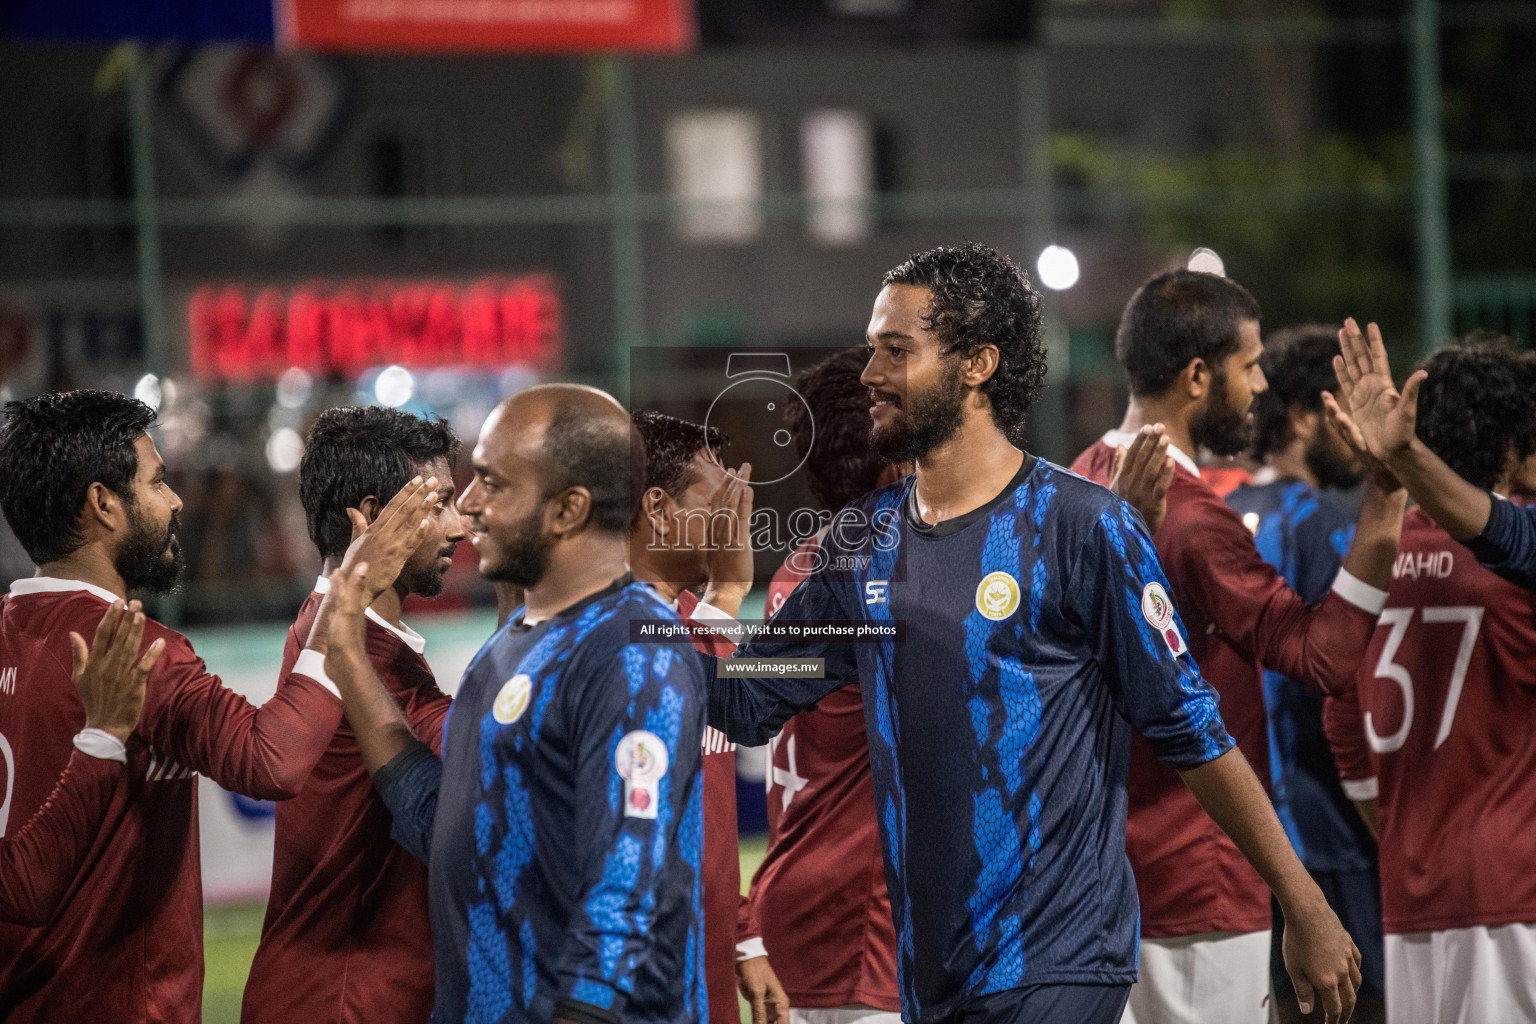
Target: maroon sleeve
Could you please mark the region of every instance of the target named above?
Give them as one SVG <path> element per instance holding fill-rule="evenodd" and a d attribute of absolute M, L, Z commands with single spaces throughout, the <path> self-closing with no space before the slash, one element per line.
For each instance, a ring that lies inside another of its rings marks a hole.
<path fill-rule="evenodd" d="M 442 756 L 443 725 L 452 703 L 452 698 L 439 692 L 430 698 L 418 702 L 404 711 L 413 732 L 418 739 L 429 747 L 435 755 Z"/>
<path fill-rule="evenodd" d="M 98 836 L 126 768 L 121 763 L 88 755 L 75 750 L 50 796 L 21 830 L 0 840 L 0 919 L 28 927 L 41 927 L 53 918 Z"/>
<path fill-rule="evenodd" d="M 753 900 L 750 896 L 742 895 L 740 899 L 738 911 L 738 922 L 737 939 L 738 943 L 761 938 L 762 932 Z"/>
<path fill-rule="evenodd" d="M 341 720 L 344 708 L 340 699 L 315 680 L 292 671 L 283 677 L 274 696 L 258 709 L 213 676 L 182 635 L 163 629 L 157 633 L 168 640 L 149 693 L 138 732 L 158 752 L 207 777 L 229 791 L 257 799 L 286 799 L 296 795 L 327 748 Z M 145 643 L 155 639 L 146 631 Z"/>
<path fill-rule="evenodd" d="M 1373 796 L 1368 785 L 1364 788 L 1356 787 L 1355 783 L 1367 784 L 1376 778 L 1376 769 L 1372 760 L 1365 731 L 1358 686 L 1352 685 L 1340 692 L 1325 698 L 1323 716 L 1324 730 L 1342 781 L 1353 799 L 1365 799 Z"/>
<path fill-rule="evenodd" d="M 1156 542 L 1185 618 L 1205 619 L 1207 625 L 1219 629 L 1239 651 L 1268 668 L 1331 693 L 1348 687 L 1370 640 L 1378 616 L 1331 590 L 1321 603 L 1309 606 L 1260 555 L 1238 514 L 1203 486 L 1186 481 L 1182 500 L 1169 502 L 1169 513 Z"/>

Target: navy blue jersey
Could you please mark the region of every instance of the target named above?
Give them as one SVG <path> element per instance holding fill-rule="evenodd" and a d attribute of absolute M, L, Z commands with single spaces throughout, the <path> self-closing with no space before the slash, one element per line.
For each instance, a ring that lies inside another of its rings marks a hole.
<path fill-rule="evenodd" d="M 866 496 L 839 513 L 826 537 L 819 568 L 792 593 L 772 621 L 858 620 L 904 624 L 904 639 L 873 642 L 750 642 L 731 659 L 772 656 L 825 658 L 825 679 L 765 678 L 715 680 L 710 693 L 710 722 L 740 742 L 762 743 L 793 713 L 848 682 L 862 684 L 873 779 L 898 946 L 898 967 L 904 1020 L 924 1022 L 942 1018 L 965 999 L 1040 983 L 1125 984 L 1136 978 L 1138 918 L 1136 890 L 1125 851 L 1126 781 L 1131 727 L 1142 732 L 1171 767 L 1188 768 L 1208 762 L 1232 747 L 1217 710 L 1217 698 L 1192 661 L 1155 552 L 1139 516 L 1111 492 L 1050 463 L 1027 457 L 1018 475 L 996 500 L 964 516 L 928 527 L 914 511 L 912 477 Z"/>
<path fill-rule="evenodd" d="M 1527 589 L 1536 590 L 1536 508 L 1526 504 L 1516 504 L 1492 495 L 1490 517 L 1482 533 L 1466 543 L 1481 564 L 1507 580 Z"/>
<path fill-rule="evenodd" d="M 1263 682 L 1268 738 L 1271 795 L 1278 815 L 1300 859 L 1312 871 L 1368 871 L 1375 862 L 1375 845 L 1340 785 L 1338 772 L 1322 727 L 1323 696 L 1314 687 L 1265 668 Z M 1288 478 L 1261 485 L 1243 484 L 1228 496 L 1228 502 L 1254 533 L 1257 551 L 1309 605 L 1321 602 L 1332 586 L 1354 534 L 1354 518 L 1343 503 L 1302 481 Z"/>
<path fill-rule="evenodd" d="M 409 850 L 429 852 L 429 888 L 436 967 L 435 1022 L 547 1024 L 556 1015 L 584 1022 L 613 1021 L 694 1024 L 707 1020 L 701 928 L 703 674 L 690 644 L 631 643 L 631 620 L 679 620 L 649 586 L 625 578 L 550 619 L 528 628 L 517 614 L 487 642 L 469 666 L 445 725 L 442 761 L 420 746 L 392 760 L 374 779 L 396 818 L 395 834 Z"/>

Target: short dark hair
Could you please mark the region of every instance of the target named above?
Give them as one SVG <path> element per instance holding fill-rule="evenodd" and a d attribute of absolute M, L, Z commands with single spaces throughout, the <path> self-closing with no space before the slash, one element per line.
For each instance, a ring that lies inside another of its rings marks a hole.
<path fill-rule="evenodd" d="M 1129 376 L 1131 393 L 1136 396 L 1158 395 L 1167 390 L 1190 362 L 1198 357 L 1219 373 L 1218 361 L 1238 349 L 1240 323 L 1260 319 L 1260 307 L 1251 294 L 1238 283 L 1214 274 L 1182 269 L 1158 274 L 1138 289 L 1125 307 L 1115 337 L 1115 356 Z"/>
<path fill-rule="evenodd" d="M 874 488 L 886 463 L 877 453 L 870 437 L 869 389 L 859 380 L 871 354 L 867 347 L 856 347 L 831 355 L 801 373 L 795 386 L 805 403 L 785 402 L 786 419 L 800 455 L 812 454 L 805 464 L 809 489 L 821 507 L 835 512 Z"/>
<path fill-rule="evenodd" d="M 356 508 L 370 495 L 385 504 L 428 463 L 444 457 L 452 466 L 461 444 L 453 429 L 443 420 L 419 417 L 397 409 L 371 406 L 330 408 L 321 414 L 310 430 L 300 466 L 300 499 L 305 512 L 308 533 L 323 559 L 343 554 L 351 543 L 351 525 L 346 509 Z"/>
<path fill-rule="evenodd" d="M 726 436 L 719 428 L 697 424 L 651 409 L 642 409 L 632 413 L 632 419 L 643 443 L 645 455 L 645 474 L 641 491 L 657 486 L 670 496 L 676 497 L 695 483 L 698 475 L 692 461 L 696 454 L 703 449 L 718 459 L 727 442 Z"/>
<path fill-rule="evenodd" d="M 592 497 L 588 525 L 602 533 L 626 535 L 637 520 L 644 488 L 636 485 L 647 477 L 645 445 L 631 421 L 619 427 L 612 419 L 594 416 L 590 411 L 569 405 L 556 412 L 545 432 L 540 473 L 543 493 L 546 499 L 571 487 L 585 487 Z"/>
<path fill-rule="evenodd" d="M 77 390 L 6 403 L 6 422 L 0 429 L 0 506 L 10 527 L 34 564 L 42 565 L 65 557 L 85 543 L 78 522 L 91 483 L 99 482 L 113 491 L 128 509 L 137 505 L 132 483 L 139 469 L 136 442 L 154 423 L 156 412 L 143 402 L 118 393 L 98 390 Z"/>
<path fill-rule="evenodd" d="M 1510 453 L 1522 461 L 1536 451 L 1536 368 L 1528 357 L 1515 356 L 1505 342 L 1482 340 L 1471 345 L 1460 344 L 1435 352 L 1420 365 L 1429 373 L 1419 393 L 1416 432 L 1425 445 L 1461 476 L 1478 487 L 1491 488 L 1499 481 Z"/>
<path fill-rule="evenodd" d="M 929 288 L 932 298 L 923 321 L 940 340 L 942 353 L 968 356 L 984 345 L 996 346 L 1000 357 L 996 371 L 979 389 L 990 401 L 994 423 L 1013 440 L 1022 437 L 1025 419 L 1045 379 L 1047 363 L 1041 320 L 1039 293 L 1032 288 L 1024 271 L 998 250 L 969 241 L 959 246 L 943 246 L 917 253 L 884 275 L 882 285 L 914 285 Z"/>
<path fill-rule="evenodd" d="M 1268 390 L 1256 396 L 1254 405 L 1255 427 L 1254 456 L 1262 459 L 1280 450 L 1292 441 L 1290 411 L 1294 408 L 1321 414 L 1323 409 L 1321 391 L 1336 391 L 1338 384 L 1332 361 L 1340 352 L 1337 328 L 1315 324 L 1289 327 L 1273 333 L 1266 341 L 1260 364 L 1268 383 Z"/>

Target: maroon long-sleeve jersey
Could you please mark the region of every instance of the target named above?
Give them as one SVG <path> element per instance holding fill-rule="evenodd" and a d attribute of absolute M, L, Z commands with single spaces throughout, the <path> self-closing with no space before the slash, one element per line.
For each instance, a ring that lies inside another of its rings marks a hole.
<path fill-rule="evenodd" d="M 23 827 L 6 830 L 5 814 L 0 814 L 0 915 L 0 922 L 36 926 L 45 923 L 56 911 L 92 845 L 125 774 L 122 763 L 74 751 L 48 800 Z M 5 637 L 0 634 L 0 665 L 14 666 L 21 662 Z M 6 761 L 6 778 L 11 777 L 7 747 L 0 747 L 0 757 Z"/>
<path fill-rule="evenodd" d="M 149 678 L 139 726 L 128 742 L 126 780 L 115 792 L 104 820 L 58 911 L 39 928 L 0 924 L 0 1017 L 12 1023 L 194 1024 L 201 1019 L 202 959 L 202 898 L 198 840 L 196 775 L 205 774 L 227 789 L 257 798 L 284 799 L 299 791 L 339 723 L 343 709 L 339 697 L 315 680 L 295 672 L 284 680 L 275 696 L 258 710 L 210 674 L 185 637 L 151 620 L 145 626 L 144 645 L 163 638 L 167 645 Z M 47 799 L 70 757 L 72 738 L 83 726 L 84 713 L 70 677 L 70 630 L 91 637 L 114 594 L 79 581 L 35 578 L 17 581 L 0 604 L 0 634 L 36 639 L 32 657 L 16 669 L 0 696 L 0 733 L 5 739 L 9 820 L 24 821 Z M 48 865 L 32 865 L 39 872 L 58 870 Z"/>
<path fill-rule="evenodd" d="M 1373 794 L 1352 784 L 1376 777 L 1384 931 L 1396 934 L 1536 922 L 1536 726 L 1536 594 L 1505 581 L 1484 567 L 1419 508 L 1407 512 L 1387 602 L 1358 671 L 1355 689 L 1325 702 L 1325 726 L 1351 795 L 1363 798 Z"/>
<path fill-rule="evenodd" d="M 1168 492 L 1166 517 L 1154 540 L 1176 604 L 1188 631 L 1188 645 L 1205 678 L 1217 689 L 1225 726 L 1262 780 L 1267 776 L 1268 754 L 1261 670 L 1266 667 L 1330 692 L 1346 687 L 1370 638 L 1384 593 L 1341 570 L 1325 600 L 1309 606 L 1262 557 L 1238 514 L 1201 480 L 1198 469 L 1185 453 L 1171 449 L 1178 466 Z M 1148 938 L 1168 938 L 1215 932 L 1267 931 L 1272 925 L 1270 894 L 1261 878 L 1194 798 L 1177 774 L 1159 764 L 1144 739 L 1134 736 L 1128 787 L 1127 851 L 1133 867 L 1141 904 L 1141 934 Z M 1112 431 L 1078 457 L 1071 470 L 1108 486 L 1116 445 L 1129 445 L 1134 435 Z"/>
<path fill-rule="evenodd" d="M 421 1024 L 433 1009 L 433 951 L 429 919 L 426 866 L 390 839 L 392 816 L 373 787 L 350 726 L 342 721 L 301 794 L 277 805 L 272 883 L 261 940 L 244 990 L 242 1024 L 282 1024 L 309 1020 L 343 1024 Z M 452 700 L 441 692 L 423 655 L 424 639 L 371 614 L 365 625 L 365 647 L 375 674 L 394 697 L 418 739 L 440 754 L 443 722 Z M 329 581 L 323 579 L 303 604 L 286 640 L 282 670 L 286 676 L 303 650 Z"/>
<path fill-rule="evenodd" d="M 769 842 L 766 857 L 753 878 L 745 916 L 751 929 L 760 933 L 770 961 L 793 1007 L 805 1009 L 863 1004 L 894 1013 L 901 1008 L 896 973 L 896 942 L 875 808 L 860 687 L 851 684 L 824 697 L 816 709 L 793 716 L 772 743 L 768 777 Z M 793 554 L 774 576 L 768 595 L 767 612 L 772 615 L 807 573 L 817 547 L 814 537 Z"/>

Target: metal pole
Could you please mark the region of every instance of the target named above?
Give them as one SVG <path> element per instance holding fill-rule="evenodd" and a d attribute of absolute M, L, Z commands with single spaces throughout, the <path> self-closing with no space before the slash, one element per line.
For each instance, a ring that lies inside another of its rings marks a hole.
<path fill-rule="evenodd" d="M 612 236 L 611 241 L 615 328 L 614 351 L 609 364 L 620 401 L 628 401 L 629 347 L 646 342 L 642 216 L 639 191 L 638 156 L 633 68 L 628 58 L 616 58 L 609 64 L 613 80 L 608 109 L 608 173 L 612 210 Z"/>
<path fill-rule="evenodd" d="M 1060 302 L 1054 292 L 1042 286 L 1033 263 L 1042 249 L 1053 241 L 1053 210 L 1048 145 L 1049 124 L 1048 63 L 1045 47 L 1037 45 L 1021 49 L 1016 59 L 1016 82 L 1018 103 L 1022 181 L 1025 202 L 1023 240 L 1024 250 L 1017 258 L 1042 296 L 1042 313 L 1049 365 L 1046 383 L 1030 415 L 1029 434 L 1037 453 L 1058 461 L 1068 461 L 1073 455 L 1065 450 L 1067 442 L 1065 386 L 1069 376 L 1067 330 L 1060 320 Z"/>
<path fill-rule="evenodd" d="M 1453 333 L 1451 253 L 1447 208 L 1447 164 L 1442 129 L 1442 86 L 1440 62 L 1440 16 L 1438 0 L 1413 0 L 1410 22 L 1410 36 L 1415 124 L 1416 205 L 1418 226 L 1420 290 L 1422 297 L 1420 350 L 1426 354 Z"/>
<path fill-rule="evenodd" d="M 131 69 L 128 106 L 134 199 L 134 219 L 137 248 L 137 271 L 140 296 L 145 368 L 149 372 L 163 376 L 167 368 L 167 354 L 165 340 L 164 297 L 160 226 L 153 153 L 153 107 L 148 59 L 141 44 L 131 44 Z"/>

